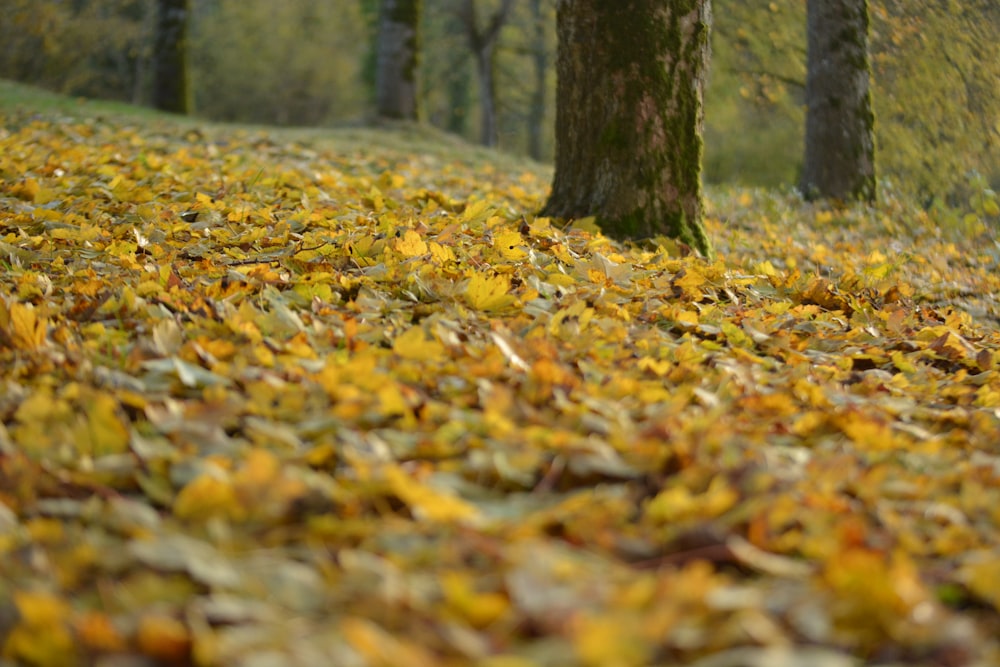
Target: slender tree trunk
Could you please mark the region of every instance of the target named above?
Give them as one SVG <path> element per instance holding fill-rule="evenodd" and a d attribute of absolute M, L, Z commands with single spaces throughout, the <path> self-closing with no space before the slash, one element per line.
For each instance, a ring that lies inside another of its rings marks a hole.
<path fill-rule="evenodd" d="M 417 87 L 420 7 L 420 0 L 382 0 L 379 17 L 376 64 L 376 114 L 382 118 L 413 120 L 419 119 Z"/>
<path fill-rule="evenodd" d="M 496 92 L 494 70 L 493 45 L 476 52 L 476 66 L 479 83 L 481 107 L 480 136 L 480 143 L 485 146 L 495 147 L 499 141 L 499 135 L 496 106 Z"/>
<path fill-rule="evenodd" d="M 153 76 L 152 103 L 155 108 L 176 113 L 189 114 L 193 108 L 189 65 L 187 32 L 191 11 L 191 0 L 157 0 L 157 11 L 153 58 Z"/>
<path fill-rule="evenodd" d="M 505 23 L 514 4 L 514 0 L 502 0 L 501 4 L 491 16 L 484 29 L 478 25 L 476 0 L 464 0 L 459 9 L 459 16 L 465 27 L 467 39 L 476 61 L 476 68 L 480 91 L 481 115 L 480 135 L 482 144 L 488 146 L 497 146 L 499 137 L 496 104 L 495 69 L 494 55 L 500 31 Z"/>
<path fill-rule="evenodd" d="M 542 12 L 542 0 L 531 0 L 531 13 L 533 24 L 533 61 L 535 82 L 531 97 L 531 102 L 528 121 L 528 153 L 534 159 L 540 161 L 543 157 L 543 129 L 546 107 L 546 98 L 548 63 L 548 56 L 545 35 L 545 27 Z"/>
<path fill-rule="evenodd" d="M 664 235 L 676 238 L 708 256 L 713 252 L 703 225 L 701 170 L 702 161 L 703 95 L 709 59 L 710 0 L 560 0 L 557 9 L 558 51 L 557 55 L 556 168 L 551 196 L 541 214 L 561 218 L 576 218 L 594 215 L 605 234 L 620 239 L 638 239 Z"/>
<path fill-rule="evenodd" d="M 868 46 L 869 17 L 867 0 L 808 0 L 808 42 L 806 102 L 807 108 L 804 169 L 801 188 L 807 198 L 859 199 L 870 202 L 875 200 L 874 125 L 870 88 L 870 66 Z"/>
<path fill-rule="evenodd" d="M 451 54 L 448 70 L 446 75 L 446 91 L 448 103 L 447 113 L 445 119 L 445 126 L 448 131 L 459 136 L 466 136 L 470 112 L 472 76 L 471 78 L 469 53 L 463 49 Z M 459 12 L 447 12 L 444 17 L 446 31 L 450 34 L 465 36 L 465 26 Z"/>
<path fill-rule="evenodd" d="M 448 100 L 448 111 L 445 123 L 446 129 L 450 132 L 461 136 L 465 135 L 468 123 L 470 100 L 470 91 L 471 79 L 467 68 L 468 62 L 464 60 L 459 62 L 449 76 L 447 88 Z"/>

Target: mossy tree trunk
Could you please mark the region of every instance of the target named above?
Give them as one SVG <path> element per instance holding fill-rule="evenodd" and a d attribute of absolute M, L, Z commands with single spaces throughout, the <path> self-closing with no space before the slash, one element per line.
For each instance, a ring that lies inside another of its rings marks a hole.
<path fill-rule="evenodd" d="M 409 120 L 417 120 L 419 112 L 417 75 L 419 60 L 419 46 L 420 0 L 382 0 L 379 15 L 376 64 L 376 114 L 382 118 Z"/>
<path fill-rule="evenodd" d="M 191 0 L 157 0 L 157 8 L 153 56 L 153 70 L 152 103 L 155 108 L 176 113 L 189 114 L 193 109 L 188 50 L 188 25 L 191 14 Z"/>
<path fill-rule="evenodd" d="M 663 235 L 678 239 L 710 257 L 712 249 L 703 225 L 702 165 L 703 95 L 709 60 L 710 0 L 560 0 L 557 9 L 556 169 L 551 196 L 541 214 L 561 218 L 576 218 L 594 215 L 603 232 L 616 239 L 640 239 Z"/>
<path fill-rule="evenodd" d="M 868 48 L 869 16 L 867 0 L 808 0 L 807 11 L 808 56 L 807 61 L 805 160 L 801 188 L 807 198 L 874 201 L 876 193 L 874 150 L 874 123 L 870 87 L 871 74 Z"/>

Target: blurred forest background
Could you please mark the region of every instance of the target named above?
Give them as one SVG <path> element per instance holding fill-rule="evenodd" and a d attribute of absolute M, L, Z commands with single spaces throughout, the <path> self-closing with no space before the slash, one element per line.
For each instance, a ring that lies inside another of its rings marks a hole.
<path fill-rule="evenodd" d="M 986 188 L 1000 189 L 1000 2 L 995 0 L 871 0 L 872 52 L 879 178 L 882 192 L 944 210 L 959 210 L 975 204 Z M 318 126 L 364 123 L 371 117 L 378 0 L 195 0 L 190 43 L 196 114 L 206 119 L 258 124 Z M 706 104 L 706 179 L 710 182 L 776 188 L 797 184 L 803 153 L 806 0 L 714 0 L 713 64 Z M 155 0 L 0 0 L 0 77 L 30 83 L 67 94 L 148 104 Z M 555 0 L 516 0 L 501 29 L 495 62 L 500 149 L 550 162 L 553 148 L 555 32 Z M 473 56 L 458 7 L 473 1 L 482 22 L 500 7 L 502 0 L 425 0 L 420 71 L 422 117 L 427 123 L 475 142 L 479 140 L 479 94 Z"/>

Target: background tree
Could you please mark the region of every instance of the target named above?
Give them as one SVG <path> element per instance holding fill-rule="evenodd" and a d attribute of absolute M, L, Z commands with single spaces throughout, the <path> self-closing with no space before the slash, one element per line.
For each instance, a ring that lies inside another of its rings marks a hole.
<path fill-rule="evenodd" d="M 190 80 L 188 29 L 191 13 L 191 0 L 157 0 L 156 23 L 155 28 L 152 72 L 153 76 L 152 91 L 152 103 L 155 108 L 167 111 L 184 114 L 190 113 L 193 107 Z"/>
<path fill-rule="evenodd" d="M 347 121 L 356 122 L 371 110 L 372 91 L 361 78 L 369 40 L 358 38 L 369 31 L 360 4 L 349 2 L 318 2 L 313 0 L 200 0 L 195 3 L 192 44 L 196 105 L 199 115 L 216 120 L 261 124 L 290 125 L 322 125 Z"/>
<path fill-rule="evenodd" d="M 859 199 L 871 202 L 875 197 L 874 120 L 872 110 L 868 48 L 869 17 L 867 0 L 808 0 L 807 15 L 808 56 L 807 61 L 805 156 L 801 190 L 809 198 Z"/>
<path fill-rule="evenodd" d="M 420 0 L 382 0 L 380 9 L 377 45 L 376 80 L 376 114 L 381 118 L 416 120 L 418 116 L 417 83 L 420 24 Z"/>
<path fill-rule="evenodd" d="M 502 0 L 498 7 L 489 15 L 484 24 L 480 26 L 479 7 L 476 0 L 460 0 L 457 11 L 465 32 L 466 38 L 475 60 L 479 91 L 481 112 L 480 133 L 480 142 L 487 146 L 497 146 L 499 136 L 497 113 L 496 62 L 496 49 L 501 31 L 508 19 L 514 4 L 514 0 Z"/>
<path fill-rule="evenodd" d="M 531 95 L 530 109 L 528 115 L 528 154 L 534 159 L 539 160 L 543 159 L 543 148 L 544 122 L 546 115 L 546 104 L 548 84 L 549 57 L 546 37 L 544 8 L 542 0 L 530 0 L 532 31 L 531 51 L 533 63 L 534 85 Z"/>
<path fill-rule="evenodd" d="M 894 192 L 912 198 L 926 206 L 965 207 L 970 198 L 979 195 L 984 185 L 1000 190 L 1000 39 L 1000 4 L 994 0 L 973 0 L 945 3 L 934 0 L 881 0 L 872 3 L 872 52 L 880 178 L 887 177 Z"/>
<path fill-rule="evenodd" d="M 800 183 L 804 150 L 806 63 L 806 4 L 804 0 L 777 0 L 773 2 L 734 0 L 713 0 L 712 53 L 712 73 L 706 92 L 705 178 L 708 182 L 770 187 L 780 187 Z"/>
<path fill-rule="evenodd" d="M 142 103 L 148 101 L 148 77 L 143 70 L 150 56 L 154 9 L 153 0 L 89 0 L 85 2 L 58 2 L 54 0 L 0 0 L 0 77 L 23 81 L 68 94 Z"/>
<path fill-rule="evenodd" d="M 573 219 L 594 214 L 603 232 L 618 239 L 637 239 L 665 235 L 679 239 L 707 256 L 712 252 L 703 224 L 701 173 L 702 156 L 703 96 L 709 60 L 710 0 L 624 0 L 618 4 L 599 0 L 561 0 L 558 6 L 556 168 L 551 196 L 544 208 L 543 215 Z"/>

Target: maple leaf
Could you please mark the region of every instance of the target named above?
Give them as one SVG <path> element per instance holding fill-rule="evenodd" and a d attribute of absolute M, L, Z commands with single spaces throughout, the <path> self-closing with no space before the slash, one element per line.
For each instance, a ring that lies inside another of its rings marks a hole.
<path fill-rule="evenodd" d="M 34 350 L 44 346 L 47 330 L 47 322 L 45 318 L 40 316 L 32 305 L 15 302 L 8 305 L 4 299 L 0 298 L 0 342 L 4 342 L 11 347 L 29 350 Z"/>
<path fill-rule="evenodd" d="M 509 278 L 504 275 L 488 275 L 477 273 L 469 279 L 464 292 L 465 299 L 469 306 L 476 310 L 490 312 L 501 311 L 516 303 L 517 298 L 509 293 L 511 287 Z"/>

